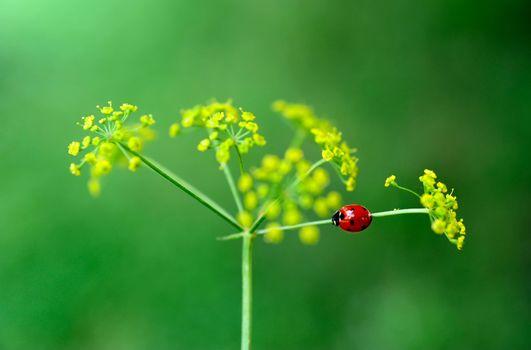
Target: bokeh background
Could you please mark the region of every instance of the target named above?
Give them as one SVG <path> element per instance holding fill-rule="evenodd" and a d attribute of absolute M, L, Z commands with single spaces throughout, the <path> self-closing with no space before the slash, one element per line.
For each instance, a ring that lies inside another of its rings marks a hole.
<path fill-rule="evenodd" d="M 233 232 L 229 226 L 147 169 L 133 175 L 118 170 L 109 177 L 99 200 L 87 195 L 85 180 L 69 176 L 66 145 L 81 134 L 74 122 L 108 100 L 135 103 L 158 119 L 159 140 L 147 147 L 146 152 L 233 210 L 230 194 L 211 154 L 195 153 L 196 135 L 169 141 L 165 129 L 177 118 L 179 110 L 213 98 L 228 99 L 260 116 L 270 152 L 281 152 L 292 133 L 269 108 L 277 98 L 312 104 L 319 115 L 330 117 L 359 150 L 361 172 L 358 189 L 346 201 L 361 203 L 375 211 L 418 205 L 409 195 L 383 188 L 383 181 L 391 172 L 413 187 L 424 167 L 433 168 L 456 191 L 470 236 L 462 253 L 432 232 L 425 217 L 406 216 L 377 220 L 367 232 L 356 236 L 341 235 L 332 227 L 324 229 L 318 247 L 302 246 L 293 233 L 278 247 L 257 242 L 255 254 L 254 346 L 260 349 L 529 349 L 531 345 L 530 227 L 531 6 L 528 1 L 288 1 L 284 0 L 252 1 L 73 1 L 2 0 L 0 10 L 0 349 L 238 349 L 240 332 L 240 242 L 216 242 L 215 237 Z M 307 147 L 307 153 L 319 157 L 315 148 Z M 261 155 L 258 151 L 248 162 L 257 162 Z"/>

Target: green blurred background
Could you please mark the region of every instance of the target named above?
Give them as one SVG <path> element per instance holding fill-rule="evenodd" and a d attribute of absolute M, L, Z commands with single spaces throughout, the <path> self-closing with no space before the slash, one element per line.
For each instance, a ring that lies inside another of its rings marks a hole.
<path fill-rule="evenodd" d="M 147 153 L 234 210 L 229 191 L 211 155 L 195 153 L 196 135 L 169 141 L 165 129 L 178 115 L 179 110 L 213 98 L 233 98 L 236 104 L 256 113 L 262 121 L 270 152 L 281 152 L 292 132 L 270 110 L 271 101 L 279 98 L 312 104 L 320 115 L 332 118 L 352 145 L 359 147 L 360 167 L 359 187 L 346 201 L 362 203 L 375 211 L 418 205 L 409 195 L 383 188 L 383 179 L 394 172 L 404 184 L 418 185 L 417 177 L 425 167 L 433 168 L 457 193 L 470 237 L 462 253 L 432 232 L 425 217 L 406 216 L 377 220 L 366 233 L 347 237 L 331 227 L 323 230 L 321 243 L 315 247 L 302 246 L 293 233 L 279 246 L 256 244 L 255 265 L 254 349 L 530 349 L 531 307 L 529 212 L 531 84 L 531 7 L 528 1 L 280 1 L 71 1 L 1 0 L 0 15 L 0 349 L 238 349 L 240 320 L 240 242 L 217 242 L 214 238 L 234 230 L 147 169 L 133 175 L 118 170 L 107 179 L 100 199 L 89 198 L 84 180 L 69 175 L 66 145 L 81 134 L 74 122 L 108 100 L 135 103 L 158 119 L 159 140 L 147 147 Z"/>

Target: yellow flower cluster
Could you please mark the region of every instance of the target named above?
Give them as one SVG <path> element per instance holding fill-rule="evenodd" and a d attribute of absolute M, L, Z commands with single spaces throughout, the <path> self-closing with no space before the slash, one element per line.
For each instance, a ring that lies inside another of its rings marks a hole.
<path fill-rule="evenodd" d="M 437 175 L 431 170 L 425 169 L 423 174 L 419 178 L 424 188 L 424 193 L 420 199 L 422 205 L 430 210 L 430 216 L 432 220 L 432 230 L 438 234 L 445 234 L 451 242 L 455 244 L 460 251 L 463 247 L 466 235 L 466 228 L 462 219 L 457 219 L 456 211 L 458 208 L 458 203 L 456 198 L 453 194 L 453 190 L 449 194 L 447 187 L 444 183 L 437 181 Z"/>
<path fill-rule="evenodd" d="M 182 128 L 188 128 L 197 127 L 207 129 L 208 136 L 200 141 L 197 147 L 199 151 L 204 152 L 211 149 L 215 150 L 216 158 L 222 167 L 230 160 L 230 151 L 233 147 L 240 155 L 248 153 L 253 146 L 264 146 L 267 142 L 262 135 L 258 133 L 259 127 L 255 120 L 256 118 L 254 114 L 246 111 L 236 109 L 230 101 L 222 103 L 216 101 L 206 105 L 200 105 L 181 111 L 182 119 L 180 123 L 175 123 L 170 126 L 169 133 L 171 137 L 175 137 L 180 133 Z"/>
<path fill-rule="evenodd" d="M 283 233 L 279 228 L 281 223 L 285 225 L 295 225 L 301 223 L 305 217 L 305 213 L 312 212 L 321 218 L 327 218 L 341 206 L 342 201 L 340 193 L 333 191 L 329 192 L 325 191 L 330 182 L 330 177 L 327 171 L 321 168 L 315 169 L 312 173 L 305 177 L 295 186 L 289 186 L 295 178 L 302 178 L 312 166 L 305 158 L 302 150 L 295 148 L 289 148 L 283 158 L 273 155 L 267 155 L 262 159 L 261 166 L 253 169 L 248 173 L 243 174 L 238 180 L 238 188 L 243 194 L 245 211 L 239 216 L 242 225 L 252 221 L 258 214 L 260 208 L 267 208 L 266 218 L 270 222 L 264 237 L 267 242 L 276 243 L 282 241 Z M 319 231 L 317 227 L 304 227 L 299 233 L 300 240 L 306 244 L 316 244 L 319 239 Z"/>
<path fill-rule="evenodd" d="M 428 209 L 431 223 L 432 230 L 437 234 L 444 234 L 450 242 L 456 245 L 458 250 L 462 250 L 466 235 L 466 228 L 462 219 L 457 220 L 457 215 L 458 203 L 456 198 L 453 194 L 453 190 L 449 194 L 447 187 L 444 183 L 437 181 L 437 176 L 435 172 L 426 168 L 423 174 L 418 178 L 423 185 L 424 193 L 420 196 L 420 202 L 422 206 Z M 397 184 L 395 175 L 392 175 L 386 179 L 385 184 L 386 187 L 392 186 L 400 188 L 410 192 L 414 192 Z"/>
<path fill-rule="evenodd" d="M 134 172 L 141 166 L 141 159 L 135 156 L 131 157 L 123 150 L 123 144 L 137 153 L 141 151 L 146 141 L 153 139 L 155 134 L 149 127 L 156 123 L 152 115 L 143 115 L 139 118 L 139 122 L 130 125 L 126 124 L 130 115 L 138 110 L 137 106 L 125 103 L 115 110 L 110 100 L 107 105 L 102 107 L 97 106 L 101 116 L 90 115 L 82 118 L 82 122 L 77 124 L 85 131 L 90 133 L 80 141 L 73 141 L 68 146 L 68 154 L 75 157 L 80 156 L 79 161 L 70 163 L 70 172 L 75 176 L 80 176 L 82 169 L 86 166 L 90 167 L 90 178 L 88 184 L 89 192 L 95 196 L 99 195 L 101 186 L 100 181 L 101 177 L 110 173 L 115 163 L 128 159 L 128 170 Z"/>
<path fill-rule="evenodd" d="M 314 142 L 322 148 L 321 157 L 336 167 L 341 175 L 347 191 L 353 191 L 356 186 L 356 181 L 358 173 L 358 165 L 357 167 L 358 158 L 353 155 L 356 150 L 351 148 L 343 139 L 341 133 L 327 121 L 316 116 L 311 108 L 302 104 L 291 104 L 284 101 L 276 101 L 273 105 L 273 110 L 279 113 L 287 119 L 293 122 L 300 130 L 313 135 Z"/>

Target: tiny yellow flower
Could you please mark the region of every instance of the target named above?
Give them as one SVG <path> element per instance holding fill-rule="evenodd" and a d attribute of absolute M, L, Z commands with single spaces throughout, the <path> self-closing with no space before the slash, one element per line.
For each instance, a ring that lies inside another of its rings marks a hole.
<path fill-rule="evenodd" d="M 209 139 L 204 139 L 202 140 L 201 140 L 197 147 L 198 150 L 202 152 L 204 152 L 209 149 L 211 142 Z"/>
<path fill-rule="evenodd" d="M 100 109 L 101 113 L 104 114 L 108 115 L 112 114 L 113 110 L 111 101 L 108 101 L 108 106 L 104 106 L 104 107 L 97 106 L 98 109 Z"/>
<path fill-rule="evenodd" d="M 392 185 L 396 185 L 396 176 L 394 175 L 392 175 L 387 178 L 386 179 L 384 185 L 386 187 L 388 187 Z"/>
<path fill-rule="evenodd" d="M 272 220 L 276 219 L 280 215 L 281 209 L 281 208 L 280 204 L 276 201 L 273 202 L 272 202 L 266 207 L 267 209 L 267 211 L 265 215 L 268 220 Z"/>
<path fill-rule="evenodd" d="M 446 193 L 447 191 L 447 187 L 444 183 L 440 182 L 437 182 L 437 187 L 441 192 Z"/>
<path fill-rule="evenodd" d="M 91 145 L 91 137 L 89 136 L 85 136 L 82 141 L 81 144 L 82 149 L 85 149 Z"/>
<path fill-rule="evenodd" d="M 435 205 L 435 201 L 432 195 L 426 193 L 422 195 L 420 199 L 421 204 L 426 208 L 431 209 Z"/>
<path fill-rule="evenodd" d="M 253 141 L 254 141 L 256 145 L 260 146 L 264 146 L 266 144 L 266 140 L 265 140 L 264 136 L 261 135 L 256 133 L 257 134 L 253 134 Z"/>
<path fill-rule="evenodd" d="M 244 197 L 244 206 L 246 210 L 250 211 L 254 210 L 257 206 L 258 204 L 258 197 L 255 192 L 251 191 L 249 192 L 247 192 Z"/>
<path fill-rule="evenodd" d="M 99 137 L 94 137 L 92 140 L 92 145 L 94 146 L 98 146 L 100 142 L 101 141 Z"/>
<path fill-rule="evenodd" d="M 437 177 L 437 176 L 434 171 L 427 169 L 425 169 L 424 172 L 425 175 L 434 179 L 438 178 Z"/>
<path fill-rule="evenodd" d="M 316 245 L 319 241 L 320 236 L 320 232 L 317 226 L 307 226 L 302 228 L 301 228 L 299 232 L 299 238 L 302 243 L 306 245 Z"/>
<path fill-rule="evenodd" d="M 435 219 L 432 224 L 432 229 L 435 233 L 439 234 L 443 234 L 444 233 L 446 228 L 446 224 L 443 220 L 439 219 Z"/>
<path fill-rule="evenodd" d="M 267 171 L 273 171 L 275 170 L 279 167 L 280 163 L 280 159 L 275 155 L 266 155 L 262 160 L 262 167 Z"/>
<path fill-rule="evenodd" d="M 94 123 L 95 117 L 94 115 L 89 115 L 91 116 L 84 117 L 83 120 L 83 129 L 86 130 L 92 129 L 94 127 Z"/>
<path fill-rule="evenodd" d="M 299 224 L 302 220 L 302 216 L 300 212 L 297 208 L 290 208 L 284 212 L 283 221 L 284 225 L 294 225 Z"/>
<path fill-rule="evenodd" d="M 140 122 L 141 122 L 143 126 L 147 127 L 148 126 L 152 126 L 156 122 L 152 115 L 150 114 L 148 115 L 144 115 L 140 117 Z"/>
<path fill-rule="evenodd" d="M 136 172 L 140 166 L 141 164 L 141 160 L 139 157 L 135 156 L 130 159 L 129 160 L 128 169 L 133 172 Z"/>
<path fill-rule="evenodd" d="M 139 137 L 133 136 L 135 137 L 131 137 L 128 141 L 128 147 L 132 150 L 136 152 L 140 152 L 142 150 L 143 146 L 143 142 Z"/>
<path fill-rule="evenodd" d="M 250 112 L 243 112 L 241 116 L 244 121 L 252 121 L 256 118 L 254 114 Z"/>
<path fill-rule="evenodd" d="M 354 190 L 356 186 L 356 181 L 354 177 L 350 177 L 346 182 L 346 190 L 350 192 L 354 191 Z"/>
<path fill-rule="evenodd" d="M 245 173 L 241 175 L 238 181 L 238 189 L 242 192 L 246 192 L 250 190 L 253 186 L 253 180 L 252 176 L 246 173 Z"/>
<path fill-rule="evenodd" d="M 326 198 L 326 202 L 329 208 L 335 209 L 339 209 L 342 203 L 342 199 L 340 193 L 335 191 L 331 191 L 333 192 L 329 192 Z"/>
<path fill-rule="evenodd" d="M 317 185 L 318 186 L 322 188 L 327 186 L 329 182 L 329 178 L 328 174 L 325 169 L 319 168 L 313 172 L 313 181 L 315 181 Z"/>
<path fill-rule="evenodd" d="M 76 176 L 80 176 L 80 170 L 78 166 L 74 163 L 71 163 L 69 169 L 72 175 Z"/>
<path fill-rule="evenodd" d="M 68 154 L 73 156 L 77 156 L 79 154 L 80 148 L 80 143 L 76 141 L 72 142 L 71 142 L 68 147 Z"/>
<path fill-rule="evenodd" d="M 466 236 L 462 236 L 458 237 L 456 245 L 458 250 L 462 250 L 464 245 L 465 237 Z"/>
<path fill-rule="evenodd" d="M 297 148 L 289 148 L 285 153 L 285 159 L 293 163 L 296 163 L 303 159 L 304 155 L 303 151 L 301 149 Z"/>
<path fill-rule="evenodd" d="M 245 211 L 244 211 L 237 214 L 237 220 L 244 228 L 248 228 L 252 225 L 253 221 L 253 217 L 252 216 L 249 212 Z"/>
<path fill-rule="evenodd" d="M 107 142 L 103 142 L 99 148 L 99 153 L 103 155 L 108 157 L 112 156 L 113 152 L 115 151 L 116 147 L 113 143 Z"/>
<path fill-rule="evenodd" d="M 334 157 L 334 156 L 333 152 L 328 149 L 326 149 L 322 151 L 322 158 L 327 161 L 331 161 Z"/>
<path fill-rule="evenodd" d="M 179 123 L 175 123 L 170 126 L 169 133 L 170 137 L 176 137 L 180 132 L 180 128 L 181 128 Z"/>
<path fill-rule="evenodd" d="M 96 159 L 96 154 L 92 152 L 88 152 L 90 153 L 85 154 L 84 159 L 84 161 L 92 165 L 95 164 L 97 157 Z"/>
<path fill-rule="evenodd" d="M 284 235 L 283 231 L 279 228 L 281 226 L 277 223 L 271 223 L 266 226 L 266 230 L 267 230 L 264 235 L 264 240 L 268 243 L 276 244 L 280 243 L 283 239 Z"/>
<path fill-rule="evenodd" d="M 133 112 L 137 111 L 138 107 L 134 105 L 126 103 L 123 103 L 120 107 L 121 110 L 125 112 Z"/>
<path fill-rule="evenodd" d="M 219 137 L 219 132 L 217 131 L 215 131 L 209 134 L 209 139 L 213 141 L 213 140 L 217 140 Z"/>
<path fill-rule="evenodd" d="M 112 169 L 112 164 L 106 159 L 98 159 L 95 164 L 94 167 L 94 171 L 96 175 L 104 175 L 109 173 Z"/>
<path fill-rule="evenodd" d="M 313 207 L 314 211 L 319 217 L 324 218 L 330 216 L 331 216 L 327 202 L 326 198 L 321 198 L 316 199 Z"/>

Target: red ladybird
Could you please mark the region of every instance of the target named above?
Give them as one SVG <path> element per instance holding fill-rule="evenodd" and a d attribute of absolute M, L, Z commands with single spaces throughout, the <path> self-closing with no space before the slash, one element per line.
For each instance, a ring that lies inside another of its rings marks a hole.
<path fill-rule="evenodd" d="M 352 232 L 359 232 L 364 230 L 370 225 L 372 221 L 372 217 L 369 211 L 365 207 L 355 204 L 344 206 L 335 213 L 332 218 L 332 221 L 334 225 L 338 226 L 345 231 Z"/>

